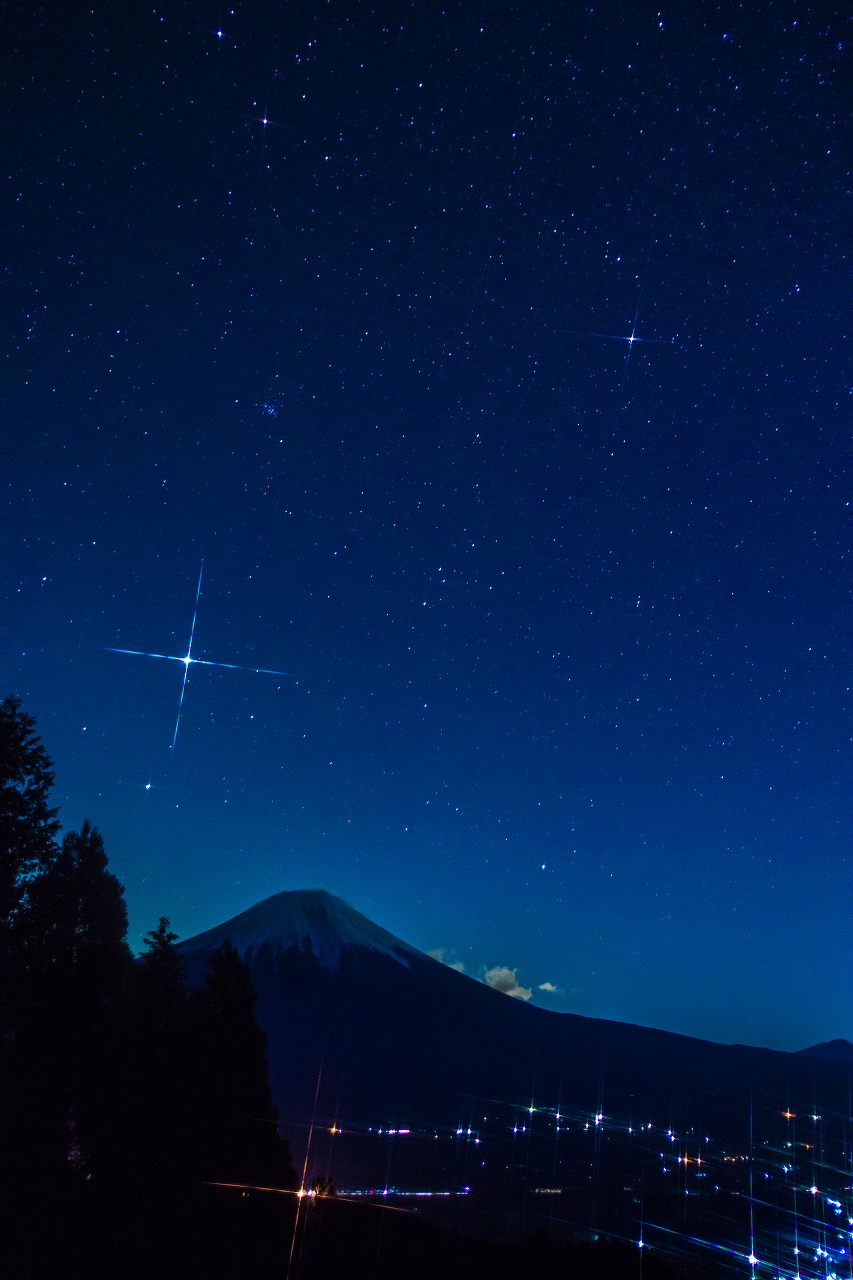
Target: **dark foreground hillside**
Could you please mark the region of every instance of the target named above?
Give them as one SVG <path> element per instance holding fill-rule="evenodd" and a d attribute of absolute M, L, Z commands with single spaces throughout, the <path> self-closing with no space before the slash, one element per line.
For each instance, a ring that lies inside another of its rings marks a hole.
<path fill-rule="evenodd" d="M 113 1201 L 110 1206 L 89 1201 L 84 1193 L 66 1221 L 51 1214 L 47 1205 L 43 1225 L 12 1257 L 7 1254 L 3 1280 L 118 1280 L 312 1280 L 531 1280 L 665 1280 L 678 1274 L 662 1259 L 624 1243 L 607 1241 L 563 1244 L 536 1237 L 508 1246 L 472 1239 L 421 1220 L 415 1214 L 328 1199 L 301 1202 L 297 1216 L 296 1199 L 268 1193 L 244 1193 L 236 1189 L 209 1188 L 180 1202 L 161 1203 L 150 1217 L 140 1218 L 132 1204 Z"/>
<path fill-rule="evenodd" d="M 415 1215 L 326 1200 L 311 1206 L 297 1235 L 292 1280 L 326 1280 L 333 1276 L 356 1280 L 395 1280 L 404 1275 L 410 1280 L 432 1280 L 436 1277 L 495 1280 L 593 1280 L 597 1278 L 663 1280 L 676 1274 L 665 1262 L 622 1242 L 562 1244 L 539 1236 L 508 1246 L 467 1238 L 419 1220 Z"/>

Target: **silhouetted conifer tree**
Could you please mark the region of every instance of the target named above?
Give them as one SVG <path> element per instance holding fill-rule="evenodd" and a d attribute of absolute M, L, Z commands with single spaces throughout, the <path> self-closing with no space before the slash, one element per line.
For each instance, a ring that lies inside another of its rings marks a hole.
<path fill-rule="evenodd" d="M 171 930 L 169 918 L 161 916 L 156 928 L 148 933 L 143 940 L 146 950 L 141 957 L 139 973 L 139 990 L 143 1015 L 165 1024 L 179 1017 L 184 1009 L 188 992 L 185 969 L 175 945 L 179 936 Z"/>
<path fill-rule="evenodd" d="M 35 732 L 34 722 L 11 697 L 0 704 L 0 1036 L 0 1199 L 17 1222 L 22 1256 L 47 1258 L 79 1206 L 79 1191 L 91 1166 L 93 1150 L 109 1140 L 109 1099 L 114 1073 L 115 1017 L 131 959 L 124 938 L 127 921 L 121 885 L 109 872 L 101 836 L 89 823 L 57 844 L 56 810 L 49 805 L 53 767 Z M 52 1206 L 48 1221 L 42 1212 L 46 1201 Z"/>
<path fill-rule="evenodd" d="M 49 805 L 49 795 L 54 779 L 53 765 L 35 731 L 35 720 L 22 710 L 18 698 L 6 697 L 0 703 L 0 1036 L 5 1042 L 14 1037 L 14 994 L 17 988 L 16 955 L 12 936 L 33 881 L 53 863 L 57 853 L 56 836 L 59 826 L 56 809 Z"/>
<path fill-rule="evenodd" d="M 133 1204 L 133 1217 L 125 1218 L 124 1237 L 136 1237 L 138 1254 L 156 1260 L 157 1244 L 190 1239 L 193 1230 L 202 1230 L 209 1204 L 207 1184 L 223 1180 L 284 1186 L 296 1185 L 287 1146 L 278 1136 L 267 1079 L 264 1036 L 255 1021 L 253 992 L 247 968 L 232 947 L 226 945 L 213 957 L 204 986 L 190 990 L 169 920 L 161 918 L 136 966 L 131 1018 L 128 1026 L 125 1079 L 127 1101 L 118 1123 L 117 1145 L 126 1155 L 116 1172 L 126 1188 L 119 1212 Z"/>
<path fill-rule="evenodd" d="M 31 1016 L 31 991 L 23 943 L 26 926 L 26 909 L 33 884 L 52 864 L 58 854 L 56 810 L 48 802 L 54 775 L 52 764 L 35 731 L 34 719 L 21 710 L 19 699 L 7 697 L 0 702 L 0 1203 L 25 1226 L 32 1220 L 29 1207 L 38 1183 L 58 1194 L 66 1174 L 66 1140 L 62 1099 L 57 1096 L 52 1065 L 44 1062 L 40 1052 L 39 1021 Z"/>
<path fill-rule="evenodd" d="M 125 1049 L 125 1132 L 122 1140 L 128 1172 L 138 1195 L 172 1193 L 189 1180 L 191 1167 L 190 1155 L 194 1134 L 194 1106 L 190 1086 L 187 1005 L 189 993 L 183 964 L 174 944 L 178 940 L 166 917 L 161 917 L 156 928 L 145 937 L 145 950 L 136 965 Z"/>
<path fill-rule="evenodd" d="M 87 821 L 80 832 L 66 833 L 54 864 L 32 884 L 21 923 L 22 944 L 27 960 L 31 1004 L 41 1026 L 41 1057 L 54 1063 L 54 1094 L 63 1106 L 71 1161 L 80 1171 L 97 1171 L 98 1155 L 109 1143 L 115 1097 L 117 1021 L 130 972 L 131 956 L 126 942 L 127 914 L 121 882 L 107 870 L 107 859 L 100 833 Z"/>
<path fill-rule="evenodd" d="M 277 1136 L 277 1114 L 268 1085 L 268 1064 L 265 1056 L 267 1037 L 257 1023 L 254 1009 L 256 997 L 248 968 L 230 942 L 226 941 L 210 956 L 204 986 L 194 993 L 196 1076 L 205 1114 L 200 1117 L 203 1139 L 200 1145 L 209 1178 L 290 1186 L 294 1182 L 287 1145 Z"/>

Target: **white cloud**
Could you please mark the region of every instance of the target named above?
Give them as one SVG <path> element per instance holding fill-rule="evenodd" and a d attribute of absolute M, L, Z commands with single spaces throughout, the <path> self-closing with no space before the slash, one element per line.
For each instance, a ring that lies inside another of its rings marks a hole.
<path fill-rule="evenodd" d="M 447 952 L 445 948 L 437 948 L 427 952 L 427 955 L 440 963 L 453 970 L 459 972 L 464 972 L 465 967 L 463 961 L 456 961 L 452 962 L 446 958 Z"/>
<path fill-rule="evenodd" d="M 515 998 L 527 1001 L 531 999 L 533 993 L 532 989 L 522 987 L 517 981 L 517 969 L 504 966 L 497 966 L 486 971 L 484 975 L 484 982 L 493 989 Z"/>
<path fill-rule="evenodd" d="M 533 989 L 522 986 L 518 980 L 517 969 L 508 966 L 498 965 L 483 972 L 481 980 L 491 988 L 516 999 L 529 1001 L 534 993 Z M 425 953 L 432 959 L 457 972 L 465 973 L 465 965 L 463 961 L 450 959 L 454 952 L 452 948 L 438 947 Z M 536 990 L 548 994 L 562 994 L 562 989 L 549 981 L 537 985 Z"/>

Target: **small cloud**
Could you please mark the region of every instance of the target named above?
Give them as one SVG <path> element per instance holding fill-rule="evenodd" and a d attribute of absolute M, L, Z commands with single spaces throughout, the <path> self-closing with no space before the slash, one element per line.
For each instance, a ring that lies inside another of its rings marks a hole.
<path fill-rule="evenodd" d="M 504 966 L 497 966 L 485 972 L 484 977 L 485 983 L 493 989 L 515 998 L 527 1001 L 531 999 L 533 993 L 532 989 L 522 987 L 517 981 L 517 970 Z"/>
<path fill-rule="evenodd" d="M 553 994 L 559 993 L 561 989 L 551 982 L 545 982 L 538 985 L 538 990 L 546 993 Z"/>
<path fill-rule="evenodd" d="M 428 956 L 449 968 L 460 973 L 464 971 L 464 963 L 461 961 L 455 961 L 451 962 L 447 957 L 447 950 L 444 948 L 437 948 L 427 952 Z"/>

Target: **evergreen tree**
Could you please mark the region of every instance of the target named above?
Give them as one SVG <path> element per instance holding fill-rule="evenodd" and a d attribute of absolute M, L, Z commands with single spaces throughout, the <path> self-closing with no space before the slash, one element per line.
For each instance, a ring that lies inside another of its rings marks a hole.
<path fill-rule="evenodd" d="M 9 1243 L 11 1260 L 17 1248 L 35 1271 L 60 1245 L 64 1228 L 79 1217 L 80 1199 L 94 1150 L 108 1141 L 111 1118 L 110 1093 L 114 1077 L 115 1013 L 131 957 L 124 940 L 128 923 L 120 883 L 109 873 L 101 836 L 89 823 L 57 844 L 57 811 L 48 803 L 54 770 L 29 717 L 15 698 L 0 702 L 0 1200 L 17 1221 L 17 1238 Z"/>
<path fill-rule="evenodd" d="M 87 821 L 80 832 L 68 832 L 53 860 L 30 880 L 18 906 L 12 931 L 15 1004 L 13 1048 L 8 1057 L 8 1096 L 15 1100 L 9 1128 L 14 1137 L 14 1170 L 36 1182 L 51 1177 L 55 1195 L 65 1195 L 70 1179 L 97 1171 L 108 1147 L 116 1104 L 116 1055 L 118 1015 L 132 960 L 126 944 L 127 916 L 121 883 L 109 872 L 101 834 Z"/>
<path fill-rule="evenodd" d="M 145 950 L 137 962 L 134 976 L 131 1020 L 128 1027 L 125 1057 L 126 1119 L 131 1125 L 124 1144 L 133 1155 L 133 1176 L 139 1186 L 171 1192 L 188 1182 L 193 1141 L 195 1105 L 189 1083 L 187 1035 L 188 1031 L 188 990 L 184 967 L 175 945 L 178 935 L 172 931 L 167 917 L 161 917 L 156 928 L 145 936 Z"/>
<path fill-rule="evenodd" d="M 53 1096 L 62 1105 L 74 1162 L 80 1168 L 96 1172 L 100 1154 L 108 1143 L 117 1099 L 115 1086 L 118 1018 L 130 975 L 131 955 L 126 942 L 127 916 L 122 885 L 108 869 L 101 833 L 86 820 L 80 832 L 67 832 L 53 865 L 32 883 L 18 929 L 26 961 L 30 1010 L 44 1040 L 39 1052 L 45 1066 L 54 1063 Z"/>
<path fill-rule="evenodd" d="M 0 702 L 0 1037 L 7 1039 L 14 1033 L 11 1024 L 15 978 L 13 970 L 13 932 L 33 881 L 52 864 L 56 856 L 57 810 L 49 805 L 49 795 L 54 779 L 53 765 L 35 731 L 35 720 L 22 710 L 18 698 L 8 696 Z"/>
<path fill-rule="evenodd" d="M 292 1175 L 287 1145 L 277 1136 L 277 1113 L 269 1090 L 266 1050 L 267 1037 L 258 1025 L 254 1009 L 256 997 L 248 967 L 229 941 L 225 941 L 210 957 L 203 987 L 194 996 L 197 1032 L 193 1041 L 197 1052 L 196 1071 L 206 1114 L 200 1117 L 207 1177 L 290 1186 Z"/>
<path fill-rule="evenodd" d="M 149 932 L 144 939 L 145 950 L 140 961 L 140 991 L 145 1015 L 159 1020 L 168 1021 L 179 1017 L 185 1005 L 188 992 L 184 965 L 174 943 L 178 942 L 178 935 L 172 931 L 168 917 L 161 916 L 155 929 Z"/>
<path fill-rule="evenodd" d="M 100 832 L 87 819 L 79 833 L 70 831 L 63 838 L 60 850 L 50 865 L 29 886 L 26 905 L 19 913 L 19 942 L 29 968 L 64 972 L 76 975 L 78 988 L 108 984 L 117 969 L 122 969 L 130 954 L 126 944 L 127 916 L 123 888 L 117 878 L 107 870 L 107 858 Z M 103 993 L 92 994 L 95 1000 Z"/>
<path fill-rule="evenodd" d="M 43 1062 L 31 1030 L 37 1025 L 29 1016 L 27 972 L 21 942 L 23 918 L 33 882 L 51 866 L 58 852 L 55 838 L 58 827 L 55 810 L 48 802 L 54 775 L 52 764 L 37 735 L 33 718 L 22 711 L 18 698 L 7 697 L 0 701 L 0 1204 L 26 1206 L 40 1173 L 47 1186 L 54 1177 L 61 1181 L 65 1173 L 65 1142 L 62 1108 L 53 1085 L 52 1073 Z"/>

